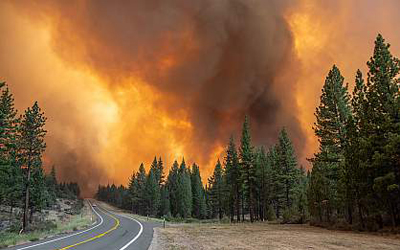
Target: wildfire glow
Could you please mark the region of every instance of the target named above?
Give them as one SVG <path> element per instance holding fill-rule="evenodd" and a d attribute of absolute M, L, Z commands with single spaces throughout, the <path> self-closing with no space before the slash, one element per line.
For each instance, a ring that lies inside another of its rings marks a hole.
<path fill-rule="evenodd" d="M 150 21 L 149 27 L 155 27 L 155 37 L 161 36 L 161 40 L 150 54 L 138 49 L 137 64 L 131 65 L 118 59 L 126 54 L 121 48 L 105 44 L 95 36 L 85 37 L 90 30 L 80 29 L 79 21 L 67 22 L 62 14 L 51 11 L 36 14 L 24 9 L 24 4 L 5 1 L 0 3 L 0 31 L 3 37 L 0 41 L 0 77 L 8 82 L 15 96 L 17 108 L 22 111 L 37 99 L 48 116 L 48 147 L 45 159 L 46 167 L 53 164 L 66 166 L 58 171 L 61 180 L 74 180 L 78 175 L 82 179 L 92 178 L 97 180 L 82 188 L 89 193 L 96 189 L 98 183 L 114 182 L 118 184 L 125 184 L 129 176 L 143 161 L 148 167 L 154 156 L 161 156 L 168 169 L 176 158 L 179 162 L 183 156 L 189 165 L 195 162 L 200 165 L 203 181 L 211 174 L 217 159 L 222 160 L 228 138 L 216 138 L 212 141 L 203 140 L 200 125 L 205 117 L 192 112 L 189 105 L 198 105 L 200 111 L 211 107 L 210 119 L 218 118 L 227 125 L 222 128 L 216 128 L 211 137 L 237 132 L 241 124 L 230 124 L 239 119 L 235 115 L 252 105 L 239 98 L 243 93 L 229 92 L 230 97 L 224 100 L 225 90 L 204 76 L 209 74 L 220 80 L 220 72 L 212 71 L 217 68 L 230 78 L 222 81 L 235 81 L 236 73 L 242 65 L 228 61 L 218 67 L 219 59 L 238 59 L 240 53 L 248 50 L 236 51 L 235 42 L 248 35 L 246 29 L 232 41 L 226 38 L 237 30 L 224 27 L 220 30 L 207 30 L 204 40 L 197 33 L 199 28 L 189 21 L 180 27 L 175 27 L 166 20 L 165 29 L 158 30 Z M 290 73 L 282 79 L 296 80 L 295 89 L 291 90 L 276 86 L 279 90 L 294 96 L 296 112 L 294 116 L 299 121 L 306 140 L 305 155 L 310 158 L 317 148 L 317 143 L 312 130 L 314 119 L 313 113 L 319 102 L 320 91 L 326 74 L 333 64 L 337 64 L 351 87 L 357 67 L 365 71 L 365 63 L 371 53 L 374 38 L 379 31 L 393 44 L 392 51 L 400 56 L 400 34 L 396 33 L 398 20 L 396 1 L 386 1 L 379 5 L 371 1 L 337 1 L 333 2 L 308 0 L 297 2 L 288 8 L 284 16 L 290 31 L 296 64 L 290 69 L 276 69 L 283 74 Z M 170 82 L 161 81 L 154 85 L 152 71 L 160 78 L 174 79 L 177 68 L 184 66 L 187 61 L 191 62 L 190 66 L 199 68 L 192 72 L 190 67 L 184 67 L 176 81 L 180 81 L 179 90 Z M 203 22 L 224 22 L 240 30 L 243 19 L 237 20 L 228 13 L 227 20 L 219 20 L 219 14 Z M 226 56 L 200 60 L 201 51 L 215 51 Z M 85 1 L 68 7 L 65 13 L 74 13 L 85 8 Z M 249 23 L 255 33 L 264 28 L 269 31 L 268 24 L 253 25 L 251 17 Z M 96 58 L 88 48 L 101 52 L 106 62 L 90 60 Z M 190 21 L 190 15 L 173 13 L 178 20 Z M 281 118 L 269 117 L 265 123 L 281 122 Z M 253 81 L 252 60 L 247 58 L 250 62 L 249 81 Z M 203 101 L 200 92 L 212 98 Z M 189 98 L 169 95 L 176 92 Z M 267 56 L 275 58 L 275 54 L 268 50 Z M 207 90 L 212 87 L 216 88 L 214 94 Z M 50 10 L 56 3 L 49 1 Z M 270 103 L 261 103 L 265 107 L 270 108 Z M 231 46 L 221 50 L 226 43 Z M 68 166 L 75 166 L 73 173 Z M 377 15 L 372 21 L 372 12 Z M 57 27 L 63 32 L 54 32 Z M 188 78 L 195 82 L 189 85 Z M 267 144 L 275 138 L 268 138 Z M 136 34 L 145 37 L 149 34 Z M 255 90 L 243 88 L 250 92 Z"/>

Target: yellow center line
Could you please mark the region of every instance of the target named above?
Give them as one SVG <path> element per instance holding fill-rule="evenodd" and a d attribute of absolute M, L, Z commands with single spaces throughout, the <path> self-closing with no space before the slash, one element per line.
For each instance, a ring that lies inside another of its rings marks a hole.
<path fill-rule="evenodd" d="M 111 214 L 109 213 L 107 213 L 109 216 L 113 218 L 116 222 L 116 224 L 110 229 L 103 233 L 97 235 L 93 237 L 80 242 L 76 243 L 72 245 L 70 245 L 60 249 L 58 250 L 64 250 L 69 249 L 76 246 L 89 242 L 104 236 L 109 233 L 117 229 L 120 224 L 120 220 Z"/>

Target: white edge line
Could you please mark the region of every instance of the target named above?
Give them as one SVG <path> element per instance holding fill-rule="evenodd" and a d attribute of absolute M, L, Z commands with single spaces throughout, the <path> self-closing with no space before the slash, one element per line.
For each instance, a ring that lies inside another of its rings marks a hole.
<path fill-rule="evenodd" d="M 20 248 L 15 249 L 18 250 L 22 250 L 27 249 L 38 246 L 61 240 L 64 239 L 81 234 L 89 231 L 101 225 L 103 222 L 104 221 L 102 216 L 94 209 L 90 201 L 89 204 L 91 208 L 96 214 L 100 219 L 101 220 L 100 223 L 90 228 L 83 231 L 78 232 L 73 234 L 67 235 L 63 237 L 58 238 L 47 241 L 32 245 Z"/>
<path fill-rule="evenodd" d="M 123 214 L 119 214 L 117 215 L 122 216 L 122 217 L 127 218 L 134 221 L 138 223 L 140 227 L 140 229 L 138 233 L 135 237 L 122 247 L 118 250 L 124 250 L 139 238 L 143 231 L 143 225 L 137 220 L 129 216 L 121 215 Z"/>

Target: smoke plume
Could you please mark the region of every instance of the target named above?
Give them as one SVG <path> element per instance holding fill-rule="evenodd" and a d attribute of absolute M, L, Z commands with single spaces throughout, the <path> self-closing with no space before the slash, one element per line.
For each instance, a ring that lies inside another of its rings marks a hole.
<path fill-rule="evenodd" d="M 300 164 L 307 165 L 305 158 L 310 157 L 317 147 L 311 129 L 313 114 L 325 74 L 335 62 L 350 80 L 356 69 L 363 66 L 370 53 L 374 36 L 379 32 L 390 34 L 389 41 L 400 44 L 400 37 L 386 24 L 399 18 L 393 13 L 395 1 L 379 4 L 375 1 L 314 1 L 210 0 L 180 1 L 141 0 L 117 2 L 116 1 L 80 1 L 13 1 L 0 3 L 0 30 L 5 38 L 0 41 L 0 76 L 9 82 L 20 110 L 26 108 L 34 100 L 39 100 L 48 117 L 48 148 L 46 154 L 46 165 L 56 164 L 60 179 L 80 182 L 86 195 L 92 195 L 98 183 L 126 183 L 128 177 L 142 161 L 149 163 L 155 155 L 163 157 L 168 168 L 175 158 L 199 162 L 204 179 L 210 174 L 217 158 L 221 156 L 232 133 L 238 142 L 241 127 L 245 114 L 249 115 L 254 144 L 269 146 L 276 142 L 278 131 L 285 126 L 294 142 Z M 378 18 L 369 18 L 376 10 Z"/>

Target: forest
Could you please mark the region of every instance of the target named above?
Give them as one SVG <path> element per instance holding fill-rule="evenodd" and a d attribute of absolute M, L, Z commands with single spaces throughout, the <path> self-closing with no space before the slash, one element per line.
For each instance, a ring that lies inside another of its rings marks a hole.
<path fill-rule="evenodd" d="M 46 148 L 45 137 L 46 133 L 45 126 L 46 119 L 37 102 L 25 110 L 20 116 L 14 106 L 14 98 L 7 85 L 3 81 L 0 85 L 1 94 L 0 99 L 0 201 L 1 209 L 9 208 L 9 220 L 15 216 L 19 218 L 12 227 L 22 232 L 30 230 L 29 224 L 32 223 L 33 214 L 40 211 L 45 208 L 51 208 L 56 202 L 57 198 L 77 199 L 80 195 L 80 189 L 78 184 L 73 182 L 63 183 L 58 183 L 56 176 L 56 170 L 53 165 L 49 174 L 45 174 L 43 167 L 43 154 Z"/>
<path fill-rule="evenodd" d="M 138 214 L 169 219 L 215 219 L 233 222 L 276 221 L 283 223 L 306 223 L 327 227 L 334 226 L 359 230 L 376 231 L 385 227 L 396 228 L 400 223 L 400 98 L 399 83 L 400 61 L 390 53 L 390 45 L 379 34 L 376 39 L 373 54 L 368 61 L 366 77 L 360 69 L 356 73 L 352 91 L 335 64 L 327 75 L 321 91 L 320 103 L 315 112 L 314 131 L 319 143 L 319 150 L 309 160 L 310 166 L 306 168 L 299 165 L 289 132 L 283 127 L 277 137 L 275 144 L 266 146 L 254 145 L 250 130 L 251 117 L 246 116 L 237 142 L 233 134 L 228 140 L 223 158 L 216 160 L 214 171 L 207 180 L 202 180 L 199 167 L 195 162 L 189 167 L 184 158 L 167 169 L 161 157 L 155 157 L 150 167 L 146 169 L 142 162 L 137 172 L 133 172 L 127 186 L 99 185 L 95 198 Z M 5 83 L 1 83 L 0 110 L 0 200 L 2 207 L 8 206 L 11 215 L 15 209 L 20 217 L 22 231 L 26 230 L 34 212 L 51 207 L 61 197 L 74 199 L 80 196 L 78 183 L 58 183 L 55 166 L 46 175 L 43 166 L 43 154 L 46 148 L 45 137 L 47 132 L 45 128 L 46 118 L 37 102 L 19 115 L 14 106 L 14 97 Z"/>
<path fill-rule="evenodd" d="M 184 159 L 180 164 L 175 160 L 166 178 L 164 174 L 163 160 L 155 157 L 147 174 L 143 164 L 141 164 L 137 173 L 133 173 L 129 181 L 129 187 L 111 185 L 99 187 L 96 197 L 101 200 L 109 202 L 121 208 L 130 209 L 134 212 L 142 215 L 184 218 L 192 217 L 199 219 L 223 218 L 228 217 L 232 221 L 253 220 L 270 220 L 282 216 L 290 221 L 296 214 L 296 220 L 303 221 L 307 212 L 306 188 L 308 180 L 304 170 L 297 168 L 297 164 L 292 143 L 285 129 L 281 130 L 277 144 L 266 151 L 264 147 L 256 148 L 252 146 L 249 125 L 247 117 L 244 121 L 240 147 L 236 147 L 233 137 L 229 141 L 225 158 L 222 163 L 219 159 L 212 174 L 204 187 L 200 173 L 200 168 L 195 163 L 191 166 L 187 166 Z"/>
<path fill-rule="evenodd" d="M 227 145 L 224 160 L 217 160 L 213 174 L 204 183 L 201 178 L 200 167 L 195 164 L 187 166 L 184 159 L 179 163 L 175 160 L 166 177 L 162 159 L 155 157 L 147 173 L 143 164 L 130 176 L 128 187 L 115 185 L 99 186 L 96 197 L 101 200 L 142 215 L 170 218 L 225 219 L 232 222 L 247 221 L 271 221 L 278 220 L 284 223 L 300 223 L 309 222 L 313 225 L 342 227 L 348 229 L 376 231 L 385 227 L 398 227 L 400 222 L 400 102 L 399 81 L 400 61 L 390 53 L 390 46 L 380 34 L 376 38 L 373 54 L 367 63 L 366 79 L 361 70 L 356 71 L 354 87 L 351 93 L 338 67 L 334 65 L 327 75 L 321 91 L 320 103 L 315 112 L 316 121 L 313 128 L 319 143 L 319 149 L 309 161 L 311 166 L 309 171 L 298 165 L 292 142 L 286 129 L 282 128 L 275 145 L 268 147 L 256 146 L 252 143 L 249 118 L 245 117 L 238 147 L 232 135 Z"/>

